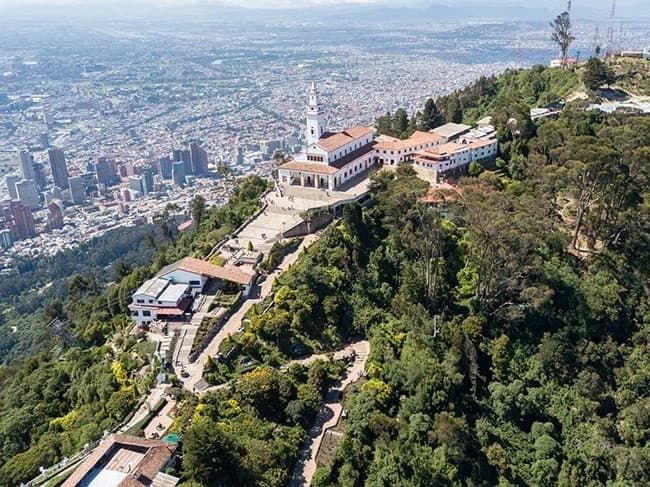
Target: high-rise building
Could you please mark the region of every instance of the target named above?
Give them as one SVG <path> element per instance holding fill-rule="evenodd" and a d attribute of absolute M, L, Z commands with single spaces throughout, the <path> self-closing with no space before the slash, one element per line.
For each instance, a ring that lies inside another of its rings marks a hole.
<path fill-rule="evenodd" d="M 137 192 L 140 197 L 146 194 L 145 191 L 143 178 L 140 176 L 129 176 L 128 181 L 129 179 L 129 188 L 135 192 Z"/>
<path fill-rule="evenodd" d="M 0 230 L 0 248 L 5 249 L 5 250 L 10 248 L 13 244 L 12 233 L 10 229 L 6 228 L 7 229 Z"/>
<path fill-rule="evenodd" d="M 34 180 L 35 176 L 34 177 L 33 161 L 34 163 L 33 156 L 29 151 L 25 150 L 20 150 L 18 154 L 20 167 L 20 172 L 22 179 L 30 180 Z"/>
<path fill-rule="evenodd" d="M 191 174 L 192 170 L 191 157 L 190 151 L 185 149 L 173 149 L 173 160 L 174 162 L 178 161 L 182 161 L 184 164 L 184 175 Z"/>
<path fill-rule="evenodd" d="M 151 166 L 145 166 L 142 171 L 143 187 L 145 193 L 143 194 L 148 194 L 153 191 L 154 184 L 153 177 L 153 170 Z"/>
<path fill-rule="evenodd" d="M 48 150 L 48 155 L 53 179 L 55 185 L 62 189 L 68 189 L 68 179 L 69 177 L 63 150 L 56 148 L 52 148 Z"/>
<path fill-rule="evenodd" d="M 196 143 L 191 143 L 189 146 L 191 164 L 192 168 L 192 174 L 199 175 L 208 175 L 208 156 L 206 151 Z"/>
<path fill-rule="evenodd" d="M 50 129 L 53 127 L 54 123 L 54 118 L 51 114 L 43 113 L 42 119 L 47 128 Z"/>
<path fill-rule="evenodd" d="M 121 188 L 120 193 L 121 199 L 126 202 L 130 202 L 131 200 L 131 193 L 130 189 L 126 188 Z"/>
<path fill-rule="evenodd" d="M 85 202 L 85 186 L 81 177 L 79 176 L 69 177 L 68 183 L 71 195 L 72 202 L 75 204 L 79 204 Z"/>
<path fill-rule="evenodd" d="M 25 205 L 32 209 L 38 208 L 40 206 L 40 202 L 39 193 L 36 185 L 33 180 L 21 180 L 16 184 L 16 188 L 18 199 Z"/>
<path fill-rule="evenodd" d="M 26 206 L 20 201 L 12 200 L 7 207 L 3 208 L 3 212 L 5 224 L 11 231 L 14 240 L 20 240 L 35 236 L 35 225 L 32 214 L 31 209 Z"/>
<path fill-rule="evenodd" d="M 50 213 L 50 218 L 49 223 L 50 229 L 60 229 L 64 227 L 64 222 L 62 204 L 60 201 L 53 201 L 48 204 L 48 208 Z"/>
<path fill-rule="evenodd" d="M 171 179 L 172 173 L 172 164 L 169 156 L 163 156 L 158 159 L 158 173 L 162 179 L 166 180 Z"/>
<path fill-rule="evenodd" d="M 182 161 L 177 161 L 172 164 L 172 174 L 174 183 L 179 186 L 184 186 L 185 182 L 185 163 Z"/>
<path fill-rule="evenodd" d="M 235 161 L 237 166 L 239 166 L 243 164 L 244 160 L 244 154 L 243 147 L 239 145 L 236 146 L 235 155 Z"/>
<path fill-rule="evenodd" d="M 111 185 L 115 180 L 116 176 L 116 172 L 114 164 L 105 157 L 99 157 L 94 165 L 94 170 L 98 183 L 107 186 Z"/>
<path fill-rule="evenodd" d="M 14 199 L 18 199 L 18 193 L 17 195 L 16 185 L 22 178 L 18 175 L 8 175 L 5 179 L 10 198 Z"/>

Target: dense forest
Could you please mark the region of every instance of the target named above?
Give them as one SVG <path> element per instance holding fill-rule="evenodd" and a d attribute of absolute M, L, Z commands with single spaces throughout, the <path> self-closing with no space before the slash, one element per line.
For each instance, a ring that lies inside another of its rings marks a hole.
<path fill-rule="evenodd" d="M 158 225 L 144 225 L 136 227 L 120 227 L 75 248 L 64 251 L 53 256 L 18 262 L 16 273 L 3 276 L 0 280 L 0 330 L 0 364 L 9 362 L 17 358 L 25 357 L 37 351 L 45 345 L 43 338 L 50 332 L 42 327 L 56 316 L 57 302 L 65 300 L 68 294 L 68 281 L 75 273 L 93 278 L 97 286 L 102 286 L 119 278 L 120 272 L 124 272 L 124 266 L 133 267 L 149 265 L 157 253 L 152 242 L 159 241 L 163 236 Z M 55 303 L 54 307 L 44 307 L 43 303 Z"/>
<path fill-rule="evenodd" d="M 157 230 L 148 227 L 144 236 L 136 230 L 135 234 L 153 249 L 146 265 L 135 267 L 139 259 L 127 260 L 128 254 L 114 263 L 109 282 L 97 278 L 95 265 L 108 265 L 99 254 L 85 264 L 70 262 L 73 255 L 79 260 L 89 249 L 83 247 L 76 253 L 55 258 L 53 262 L 67 262 L 69 266 L 62 270 L 62 277 L 69 276 L 63 296 L 41 303 L 41 307 L 32 313 L 14 314 L 19 320 L 32 321 L 35 334 L 34 346 L 38 351 L 23 359 L 18 353 L 14 360 L 0 368 L 0 486 L 15 486 L 37 475 L 40 466 L 49 466 L 80 451 L 86 443 L 91 444 L 102 436 L 103 432 L 120 424 L 150 387 L 158 371 L 159 364 L 152 360 L 155 345 L 128 334 L 131 323 L 127 307 L 133 290 L 163 266 L 185 255 L 204 257 L 219 240 L 232 232 L 258 208 L 260 195 L 267 189 L 267 182 L 257 177 L 241 179 L 227 205 L 205 209 L 203 198 L 196 198 L 189 211 L 198 222 L 197 230 L 177 236 L 169 215 L 162 215 Z M 127 236 L 122 243 L 95 242 L 89 247 L 109 253 L 123 245 L 130 246 Z M 60 321 L 49 327 L 44 326 L 54 317 Z M 46 264 L 40 263 L 35 268 L 49 269 Z"/>

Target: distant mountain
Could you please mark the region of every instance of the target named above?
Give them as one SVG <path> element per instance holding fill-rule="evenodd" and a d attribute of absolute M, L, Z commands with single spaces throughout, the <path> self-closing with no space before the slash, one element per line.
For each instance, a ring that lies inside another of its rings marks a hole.
<path fill-rule="evenodd" d="M 348 25 L 361 24 L 409 24 L 416 26 L 422 23 L 482 20 L 517 21 L 549 21 L 565 7 L 564 2 L 539 2 L 539 6 L 515 6 L 504 3 L 496 5 L 457 5 L 434 4 L 417 7 L 395 7 L 377 4 L 351 4 L 329 5 L 284 9 L 245 8 L 213 4 L 170 5 L 154 8 L 148 3 L 136 0 L 132 3 L 112 3 L 94 4 L 80 3 L 76 5 L 59 4 L 51 5 L 44 0 L 42 5 L 31 4 L 27 6 L 3 6 L 5 20 L 13 17 L 28 18 L 45 18 L 60 20 L 88 19 L 124 21 L 141 19 L 151 21 L 177 20 L 182 21 L 190 20 L 235 23 L 243 22 L 257 24 L 280 21 L 292 21 L 305 22 L 310 21 L 343 23 Z M 605 21 L 609 18 L 609 9 L 600 4 L 596 6 L 574 4 L 572 12 L 575 20 L 585 19 Z M 650 18 L 650 9 L 640 5 L 634 15 L 634 19 Z M 621 20 L 631 10 L 628 5 L 617 18 Z"/>

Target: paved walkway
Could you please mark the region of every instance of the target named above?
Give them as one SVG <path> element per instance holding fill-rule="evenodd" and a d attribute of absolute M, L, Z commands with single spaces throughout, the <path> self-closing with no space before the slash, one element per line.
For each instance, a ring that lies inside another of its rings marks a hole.
<path fill-rule="evenodd" d="M 144 430 L 145 438 L 153 438 L 157 433 L 158 437 L 162 437 L 172 424 L 174 420 L 169 414 L 176 405 L 175 401 L 171 399 L 167 399 L 167 403 L 163 408 L 149 423 Z"/>
<path fill-rule="evenodd" d="M 310 234 L 305 237 L 298 248 L 292 253 L 287 255 L 275 271 L 268 275 L 266 279 L 261 283 L 258 297 L 246 300 L 235 313 L 226 322 L 198 358 L 195 363 L 185 365 L 186 372 L 189 373 L 189 377 L 182 379 L 183 385 L 187 390 L 196 394 L 203 392 L 207 389 L 196 386 L 202 378 L 204 369 L 208 356 L 213 357 L 217 354 L 221 342 L 229 336 L 235 334 L 242 325 L 243 318 L 253 305 L 261 302 L 264 298 L 270 294 L 274 279 L 288 269 L 289 266 L 296 262 L 303 250 L 317 240 L 318 235 Z"/>
<path fill-rule="evenodd" d="M 323 409 L 316 419 L 308 433 L 308 437 L 303 447 L 303 452 L 297 463 L 289 485 L 291 487 L 310 486 L 317 466 L 316 458 L 325 434 L 328 430 L 337 424 L 344 409 L 339 401 L 342 391 L 350 384 L 358 380 L 363 375 L 368 354 L 370 350 L 369 342 L 365 340 L 352 344 L 351 348 L 356 352 L 355 362 L 347 369 L 345 376 L 332 387 L 326 396 Z"/>
<path fill-rule="evenodd" d="M 140 407 L 129 421 L 119 429 L 119 433 L 123 433 L 144 419 L 165 395 L 168 385 L 158 385 L 150 390 L 145 400 Z"/>

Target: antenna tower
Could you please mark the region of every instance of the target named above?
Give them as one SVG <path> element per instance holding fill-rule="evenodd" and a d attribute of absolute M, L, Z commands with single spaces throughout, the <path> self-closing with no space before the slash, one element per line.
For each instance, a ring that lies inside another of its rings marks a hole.
<path fill-rule="evenodd" d="M 593 42 L 593 50 L 594 56 L 598 58 L 600 56 L 601 46 L 601 40 L 600 36 L 599 27 L 596 27 L 595 30 Z"/>
<path fill-rule="evenodd" d="M 612 6 L 610 14 L 610 24 L 608 28 L 607 35 L 607 49 L 604 57 L 608 57 L 613 55 L 614 48 L 613 43 L 613 33 L 614 29 L 613 24 L 616 12 L 616 0 L 612 0 Z"/>

